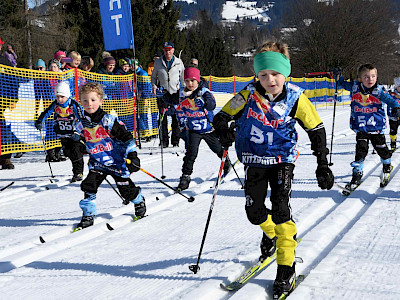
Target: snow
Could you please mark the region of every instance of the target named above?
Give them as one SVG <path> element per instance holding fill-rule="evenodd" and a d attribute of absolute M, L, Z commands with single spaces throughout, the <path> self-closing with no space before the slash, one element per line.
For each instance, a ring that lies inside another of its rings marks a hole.
<path fill-rule="evenodd" d="M 258 18 L 264 22 L 269 22 L 270 18 L 267 14 L 269 8 L 268 6 L 264 6 L 260 8 L 256 7 L 257 1 L 226 1 L 223 6 L 223 10 L 221 14 L 223 19 L 233 22 L 235 22 L 238 16 L 241 19 L 246 18 L 250 18 L 254 19 Z"/>
<path fill-rule="evenodd" d="M 70 161 L 50 163 L 55 176 L 51 184 L 49 165 L 44 160 L 43 152 L 26 153 L 21 159 L 13 159 L 15 170 L 0 170 L 0 188 L 15 180 L 13 185 L 0 193 L 0 290 L 4 299 L 159 299 L 272 299 L 272 286 L 276 271 L 275 262 L 236 293 L 223 291 L 218 285 L 233 279 L 258 259 L 261 230 L 248 222 L 244 209 L 244 194 L 234 172 L 230 173 L 217 193 L 197 275 L 187 267 L 196 263 L 207 218 L 210 210 L 214 184 L 220 161 L 203 142 L 195 165 L 189 190 L 182 192 L 187 196 L 195 196 L 195 202 L 190 202 L 143 172 L 131 174 L 132 180 L 141 187 L 146 200 L 148 217 L 132 223 L 133 205 L 123 206 L 119 197 L 105 181 L 99 188 L 97 202 L 99 215 L 93 227 L 71 234 L 72 225 L 80 220 L 81 214 L 79 203 L 83 196 L 78 183 L 67 183 L 71 176 Z M 364 183 L 348 197 L 343 197 L 337 186 L 329 191 L 320 190 L 315 179 L 316 160 L 312 153 L 307 134 L 299 127 L 299 146 L 300 156 L 296 164 L 291 204 L 301 241 L 295 253 L 305 261 L 296 265 L 297 273 L 308 276 L 288 298 L 293 299 L 399 299 L 400 224 L 399 167 L 400 156 L 396 151 L 392 157 L 394 169 L 390 183 L 384 188 L 379 188 L 379 177 L 382 169 L 379 157 L 370 151 L 366 159 Z M 349 106 L 337 106 L 332 161 L 336 182 L 343 186 L 351 179 L 350 162 L 354 159 L 355 135 L 349 128 Z M 163 169 L 158 141 L 144 143 L 139 155 L 144 169 L 158 178 L 165 174 L 165 182 L 174 187 L 178 185 L 183 157 L 183 144 L 178 148 L 166 148 L 163 152 Z M 328 148 L 331 139 L 332 107 L 322 106 L 318 111 L 327 129 Z M 244 176 L 243 166 L 239 164 L 236 169 L 242 181 Z M 237 158 L 233 147 L 229 152 L 232 161 Z M 106 221 L 112 225 L 113 231 L 107 230 Z M 46 242 L 40 243 L 39 236 Z"/>

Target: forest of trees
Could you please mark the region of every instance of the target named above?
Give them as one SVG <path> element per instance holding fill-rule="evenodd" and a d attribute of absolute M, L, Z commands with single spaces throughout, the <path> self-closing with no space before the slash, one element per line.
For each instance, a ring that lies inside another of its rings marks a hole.
<path fill-rule="evenodd" d="M 275 6 L 268 11 L 272 21 L 264 26 L 256 25 L 251 19 L 223 25 L 219 19 L 224 1 L 208 0 L 197 0 L 198 9 L 191 19 L 193 25 L 182 29 L 177 26 L 186 9 L 182 2 L 175 2 L 171 0 L 131 0 L 136 56 L 144 67 L 151 61 L 154 52 L 162 49 L 163 42 L 170 40 L 175 43 L 176 55 L 180 55 L 186 65 L 193 56 L 199 59 L 202 75 L 227 76 L 251 76 L 253 72 L 251 58 L 235 54 L 242 53 L 252 54 L 266 39 L 280 39 L 289 44 L 292 64 L 292 76 L 300 77 L 309 72 L 328 71 L 337 66 L 341 66 L 346 77 L 355 77 L 357 66 L 367 62 L 374 64 L 378 67 L 380 82 L 391 84 L 394 76 L 400 76 L 399 27 L 399 0 L 354 0 L 322 2 L 315 0 L 278 0 L 274 1 L 258 0 L 256 4 L 260 6 L 273 2 Z M 27 9 L 27 0 L 1 0 L 0 5 L 0 38 L 8 44 L 12 44 L 19 57 L 18 62 L 20 67 L 29 67 L 39 58 L 48 61 L 57 49 L 76 50 L 82 55 L 90 55 L 99 65 L 104 47 L 98 0 L 36 0 L 39 5 L 34 9 Z M 118 50 L 111 53 L 117 58 L 125 56 L 133 57 L 133 50 Z"/>

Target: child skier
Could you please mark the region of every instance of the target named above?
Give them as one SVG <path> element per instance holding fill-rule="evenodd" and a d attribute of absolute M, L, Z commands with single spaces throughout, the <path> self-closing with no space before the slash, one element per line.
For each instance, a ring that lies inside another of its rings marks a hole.
<path fill-rule="evenodd" d="M 274 299 L 290 293 L 295 285 L 295 254 L 297 229 L 292 217 L 289 203 L 293 176 L 294 164 L 299 154 L 296 148 L 298 136 L 295 127 L 296 120 L 306 130 L 311 142 L 311 148 L 317 159 L 316 175 L 319 186 L 323 189 L 331 189 L 334 182 L 334 177 L 328 165 L 327 159 L 326 134 L 324 126 L 314 107 L 301 88 L 290 83 L 285 83 L 286 78 L 290 75 L 291 67 L 287 45 L 279 42 L 268 42 L 264 43 L 254 58 L 254 69 L 259 81 L 251 83 L 229 101 L 214 118 L 214 126 L 223 146 L 228 147 L 235 141 L 236 151 L 239 159 L 245 166 L 245 191 L 246 203 L 245 208 L 248 219 L 253 225 L 259 225 L 263 232 L 263 237 L 261 243 L 261 261 L 272 255 L 277 251 L 277 274 L 273 285 Z M 264 202 L 267 195 L 268 184 L 270 185 L 272 206 L 271 210 L 266 207 Z M 232 120 L 236 121 L 236 132 L 227 124 Z"/>
<path fill-rule="evenodd" d="M 221 144 L 215 135 L 212 128 L 213 112 L 216 105 L 214 97 L 208 88 L 199 86 L 200 80 L 200 73 L 199 69 L 192 67 L 184 69 L 184 79 L 186 86 L 183 91 L 183 99 L 179 105 L 175 105 L 176 114 L 181 131 L 188 130 L 187 142 L 185 144 L 186 151 L 182 168 L 182 174 L 177 190 L 181 191 L 187 189 L 191 180 L 190 176 L 193 171 L 193 166 L 198 153 L 201 140 L 205 140 L 210 149 L 220 157 L 222 157 L 223 151 Z M 227 159 L 224 169 L 224 176 L 229 172 L 230 164 Z"/>
<path fill-rule="evenodd" d="M 75 141 L 72 139 L 73 131 L 73 124 L 74 120 L 81 119 L 83 116 L 83 109 L 79 103 L 73 99 L 71 99 L 70 88 L 69 84 L 64 81 L 60 81 L 56 86 L 54 91 L 56 98 L 44 112 L 42 112 L 35 123 L 35 127 L 40 131 L 43 127 L 43 122 L 54 113 L 54 130 L 60 140 L 64 150 L 65 155 L 71 159 L 73 176 L 71 182 L 81 181 L 84 167 L 83 155 L 84 147 L 79 141 Z"/>
<path fill-rule="evenodd" d="M 104 92 L 99 83 L 90 82 L 80 87 L 79 92 L 80 100 L 85 110 L 83 119 L 74 123 L 74 139 L 79 140 L 83 135 L 87 151 L 90 155 L 89 162 L 89 175 L 81 182 L 81 189 L 84 193 L 84 198 L 80 202 L 80 206 L 83 212 L 83 216 L 81 222 L 76 226 L 80 228 L 85 228 L 93 225 L 95 216 L 97 211 L 95 201 L 98 188 L 107 175 L 111 175 L 114 179 L 121 195 L 124 199 L 123 204 L 128 205 L 131 201 L 135 206 L 135 215 L 138 217 L 143 217 L 146 211 L 145 200 L 141 193 L 141 189 L 135 185 L 129 177 L 131 172 L 136 172 L 140 170 L 140 161 L 138 157 L 135 142 L 131 133 L 126 129 L 125 125 L 114 116 L 106 113 L 99 107 L 103 104 Z M 130 163 L 124 162 L 130 160 Z"/>
<path fill-rule="evenodd" d="M 356 134 L 356 141 L 355 160 L 350 164 L 353 168 L 351 181 L 346 186 L 347 191 L 343 191 L 343 195 L 348 195 L 352 191 L 357 188 L 361 181 L 363 174 L 363 169 L 364 161 L 367 155 L 370 141 L 380 158 L 383 165 L 383 172 L 381 182 L 381 188 L 388 184 L 391 172 L 393 168 L 391 165 L 391 152 L 387 147 L 384 133 L 386 126 L 386 117 L 383 102 L 394 108 L 392 114 L 397 116 L 400 111 L 398 109 L 399 105 L 395 99 L 391 97 L 382 85 L 377 84 L 377 68 L 370 64 L 364 64 L 359 67 L 357 72 L 358 80 L 350 82 L 344 81 L 343 77 L 338 70 L 334 70 L 334 75 L 336 79 L 339 74 L 338 84 L 338 88 L 343 88 L 351 92 L 351 104 L 350 127 Z"/>
<path fill-rule="evenodd" d="M 390 133 L 391 147 L 391 151 L 394 152 L 397 148 L 397 135 L 399 123 L 399 118 L 394 112 L 392 108 L 388 106 L 387 108 L 387 112 L 389 121 Z M 396 77 L 394 81 L 394 88 L 390 93 L 391 96 L 396 99 L 399 104 L 400 104 L 400 77 Z"/>

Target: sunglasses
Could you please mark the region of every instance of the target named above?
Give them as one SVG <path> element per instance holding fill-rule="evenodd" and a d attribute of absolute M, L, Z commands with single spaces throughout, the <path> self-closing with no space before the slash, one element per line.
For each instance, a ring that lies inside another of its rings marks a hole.
<path fill-rule="evenodd" d="M 43 67 L 38 67 L 38 70 L 45 70 L 45 68 Z"/>

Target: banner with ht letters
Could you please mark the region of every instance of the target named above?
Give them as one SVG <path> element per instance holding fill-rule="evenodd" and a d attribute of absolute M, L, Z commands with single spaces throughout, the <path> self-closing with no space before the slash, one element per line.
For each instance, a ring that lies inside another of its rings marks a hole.
<path fill-rule="evenodd" d="M 99 4 L 100 10 L 104 42 L 106 51 L 109 51 L 121 49 L 134 49 L 134 40 L 132 23 L 131 6 L 130 0 L 99 0 Z"/>

